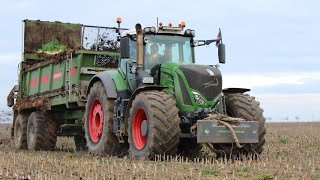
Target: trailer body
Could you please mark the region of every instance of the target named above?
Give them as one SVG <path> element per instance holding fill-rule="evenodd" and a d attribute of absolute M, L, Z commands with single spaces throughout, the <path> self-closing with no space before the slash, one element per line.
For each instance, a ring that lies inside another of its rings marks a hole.
<path fill-rule="evenodd" d="M 120 45 L 116 38 L 123 29 L 112 27 L 103 27 L 78 24 L 56 22 L 23 20 L 24 36 L 23 41 L 24 49 L 20 68 L 18 86 L 12 91 L 16 91 L 16 101 L 13 107 L 15 112 L 24 111 L 44 110 L 53 115 L 54 120 L 61 126 L 57 135 L 74 135 L 83 133 L 82 129 L 83 125 L 82 121 L 85 109 L 87 90 L 90 81 L 93 76 L 107 70 L 114 70 L 113 75 L 121 75 L 117 70 L 118 66 Z"/>

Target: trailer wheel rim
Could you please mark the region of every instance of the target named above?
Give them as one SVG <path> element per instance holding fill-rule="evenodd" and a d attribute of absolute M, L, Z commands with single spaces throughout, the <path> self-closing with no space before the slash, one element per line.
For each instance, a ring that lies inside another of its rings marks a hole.
<path fill-rule="evenodd" d="M 96 143 L 97 142 L 99 141 L 102 135 L 103 127 L 103 111 L 101 103 L 99 99 L 97 97 L 93 102 L 90 107 L 89 114 L 89 127 L 90 137 L 92 141 Z"/>
<path fill-rule="evenodd" d="M 140 150 L 144 148 L 147 142 L 148 133 L 143 133 L 142 130 L 142 126 L 145 121 L 147 121 L 147 117 L 145 111 L 141 108 L 140 108 L 135 111 L 132 124 L 132 137 L 134 145 L 138 150 Z"/>

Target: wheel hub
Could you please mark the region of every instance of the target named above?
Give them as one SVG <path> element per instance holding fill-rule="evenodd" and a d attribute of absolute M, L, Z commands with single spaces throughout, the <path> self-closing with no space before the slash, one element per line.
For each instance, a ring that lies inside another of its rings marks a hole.
<path fill-rule="evenodd" d="M 141 124 L 141 134 L 142 136 L 146 136 L 147 134 L 148 129 L 147 120 L 143 120 Z"/>

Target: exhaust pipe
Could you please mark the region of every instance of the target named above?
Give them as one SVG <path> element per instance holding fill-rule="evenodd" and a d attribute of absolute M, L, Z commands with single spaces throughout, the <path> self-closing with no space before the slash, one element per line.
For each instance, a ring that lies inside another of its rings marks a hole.
<path fill-rule="evenodd" d="M 139 23 L 135 25 L 135 27 L 137 35 L 137 68 L 142 68 L 143 70 L 143 53 L 144 49 L 143 44 L 143 33 L 141 23 L 140 25 Z"/>

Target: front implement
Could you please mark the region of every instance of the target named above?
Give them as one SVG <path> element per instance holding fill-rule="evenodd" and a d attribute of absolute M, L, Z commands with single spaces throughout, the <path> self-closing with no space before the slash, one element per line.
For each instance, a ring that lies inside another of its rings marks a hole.
<path fill-rule="evenodd" d="M 222 121 L 218 119 L 211 119 L 207 120 L 197 120 L 197 143 L 211 143 L 215 144 L 224 143 L 238 143 L 236 144 L 259 143 L 258 122 L 254 121 L 234 121 L 230 122 L 226 121 Z"/>

